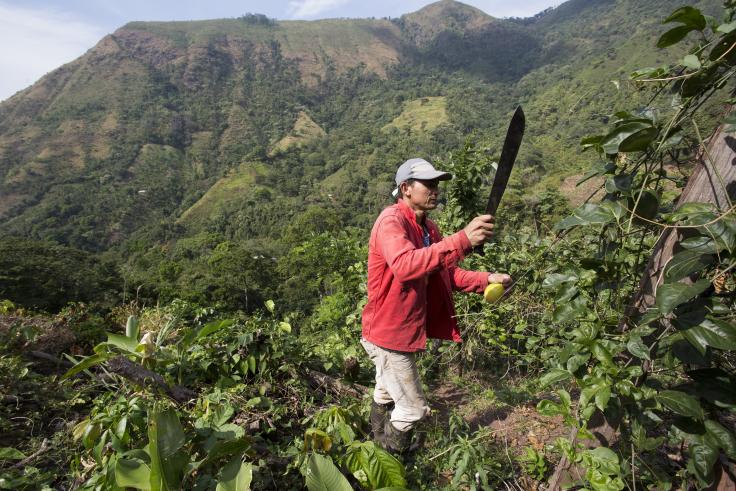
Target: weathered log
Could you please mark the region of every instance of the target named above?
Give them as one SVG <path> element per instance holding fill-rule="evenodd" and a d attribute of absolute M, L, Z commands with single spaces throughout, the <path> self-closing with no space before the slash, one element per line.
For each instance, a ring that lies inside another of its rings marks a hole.
<path fill-rule="evenodd" d="M 305 372 L 311 385 L 316 388 L 328 388 L 334 393 L 340 395 L 348 395 L 357 398 L 361 398 L 370 391 L 368 388 L 359 384 L 354 384 L 348 385 L 340 380 L 318 371 L 305 368 Z"/>
<path fill-rule="evenodd" d="M 736 197 L 736 138 L 725 132 L 722 124 L 710 140 L 705 151 L 701 156 L 678 201 L 677 207 L 689 202 L 713 203 L 721 213 L 733 212 L 733 202 Z M 639 285 L 639 289 L 632 299 L 619 326 L 622 333 L 632 327 L 632 321 L 655 305 L 657 288 L 662 282 L 665 267 L 677 250 L 677 246 L 683 238 L 682 231 L 676 228 L 665 228 L 655 245 Z M 548 491 L 556 491 L 571 480 L 578 480 L 581 472 L 563 457 L 548 482 Z M 599 444 L 607 446 L 617 438 L 619 422 L 606 420 L 601 413 L 595 413 L 600 422 L 595 423 L 591 421 L 590 430 L 597 438 Z M 573 431 L 570 440 L 575 444 L 577 431 Z M 660 329 L 665 329 L 667 325 L 665 320 Z M 724 472 L 719 475 L 724 478 L 729 475 Z"/>
<path fill-rule="evenodd" d="M 44 352 L 38 351 L 28 351 L 23 354 L 27 357 L 50 362 L 60 367 L 66 368 L 70 368 L 75 365 L 71 361 L 65 360 Z"/>
<path fill-rule="evenodd" d="M 140 386 L 145 387 L 152 388 L 161 392 L 178 403 L 185 403 L 197 397 L 197 393 L 187 388 L 176 385 L 172 387 L 167 384 L 161 375 L 147 369 L 142 366 L 131 361 L 122 355 L 108 360 L 107 367 L 110 372 L 118 375 Z"/>

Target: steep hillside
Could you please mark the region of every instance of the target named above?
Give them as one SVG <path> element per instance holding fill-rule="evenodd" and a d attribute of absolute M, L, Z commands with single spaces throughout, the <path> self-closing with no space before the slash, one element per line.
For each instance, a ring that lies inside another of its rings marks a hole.
<path fill-rule="evenodd" d="M 650 94 L 633 92 L 622 80 L 630 69 L 660 63 L 665 57 L 637 47 L 653 44 L 663 16 L 680 4 L 674 0 L 572 0 L 531 19 L 494 19 L 479 10 L 451 0 L 443 0 L 394 20 L 255 21 L 252 17 L 208 21 L 128 24 L 104 39 L 78 60 L 62 67 L 0 105 L 0 231 L 96 251 L 158 236 L 158 228 L 186 223 L 184 235 L 215 230 L 230 237 L 265 237 L 277 232 L 310 206 L 350 208 L 350 223 L 364 227 L 385 203 L 395 165 L 411 155 L 442 158 L 472 133 L 496 153 L 509 113 L 518 102 L 525 105 L 529 125 L 519 164 L 529 169 L 517 185 L 517 199 L 523 199 L 523 189 L 541 182 L 554 188 L 568 174 L 581 171 L 593 157 L 578 155 L 577 141 L 605 123 L 609 109 L 623 102 L 645 105 Z M 242 193 L 252 181 L 251 200 L 221 199 L 232 181 Z M 262 170 L 254 177 L 234 178 L 246 164 Z M 699 3 L 708 11 L 717 3 L 710 0 Z"/>

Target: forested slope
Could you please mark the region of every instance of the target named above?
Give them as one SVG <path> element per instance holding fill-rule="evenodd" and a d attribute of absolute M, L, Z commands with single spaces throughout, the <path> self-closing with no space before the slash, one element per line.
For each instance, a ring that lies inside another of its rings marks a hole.
<path fill-rule="evenodd" d="M 314 213 L 333 216 L 332 222 L 367 229 L 373 217 L 385 205 L 396 165 L 415 154 L 442 162 L 469 137 L 495 158 L 510 110 L 522 102 L 530 121 L 510 209 L 532 210 L 539 192 L 553 200 L 563 178 L 587 167 L 592 157 L 578 154 L 579 139 L 607 122 L 607 108 L 621 101 L 650 97 L 632 90 L 621 80 L 630 68 L 659 64 L 663 55 L 635 48 L 656 38 L 662 14 L 675 7 L 675 1 L 572 1 L 528 19 L 496 19 L 461 3 L 444 0 L 397 19 L 301 21 L 275 21 L 256 15 L 209 21 L 128 24 L 105 38 L 79 59 L 56 70 L 0 105 L 0 229 L 3 234 L 56 243 L 97 253 L 104 252 L 128 263 L 129 284 L 149 283 L 149 294 L 163 294 L 163 284 L 191 284 L 192 264 L 167 269 L 165 262 L 175 258 L 178 249 L 195 247 L 197 257 L 207 257 L 218 244 L 232 240 L 267 257 L 281 257 L 290 245 L 278 239 L 294 222 L 309 226 Z M 312 137 L 290 146 L 282 143 L 309 117 Z M 426 104 L 441 104 L 444 111 L 430 111 Z M 391 123 L 417 119 L 413 125 Z M 704 2 L 707 12 L 716 2 Z M 196 279 L 197 289 L 208 289 Z"/>

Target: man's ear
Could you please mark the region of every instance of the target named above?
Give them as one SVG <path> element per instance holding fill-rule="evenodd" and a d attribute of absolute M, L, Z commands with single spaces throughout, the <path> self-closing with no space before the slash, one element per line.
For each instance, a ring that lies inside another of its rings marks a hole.
<path fill-rule="evenodd" d="M 399 188 L 402 196 L 406 196 L 406 194 L 407 190 L 411 188 L 411 184 L 406 181 L 405 181 L 400 184 Z"/>

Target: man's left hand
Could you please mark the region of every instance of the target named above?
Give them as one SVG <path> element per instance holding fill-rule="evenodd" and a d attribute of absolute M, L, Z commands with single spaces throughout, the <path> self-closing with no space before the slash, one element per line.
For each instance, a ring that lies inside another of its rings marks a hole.
<path fill-rule="evenodd" d="M 498 283 L 502 284 L 504 288 L 510 287 L 512 283 L 512 279 L 510 275 L 506 274 L 498 273 L 491 273 L 488 277 L 488 283 Z"/>

